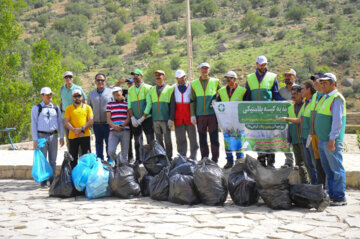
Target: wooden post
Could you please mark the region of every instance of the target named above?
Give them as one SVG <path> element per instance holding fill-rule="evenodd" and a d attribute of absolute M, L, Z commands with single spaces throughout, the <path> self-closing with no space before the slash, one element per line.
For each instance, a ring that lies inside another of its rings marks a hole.
<path fill-rule="evenodd" d="M 187 15 L 186 19 L 187 29 L 187 45 L 188 63 L 188 69 L 187 78 L 190 82 L 191 81 L 194 79 L 193 74 L 193 63 L 192 44 L 192 40 L 191 29 L 190 10 L 190 0 L 186 0 L 186 11 Z"/>

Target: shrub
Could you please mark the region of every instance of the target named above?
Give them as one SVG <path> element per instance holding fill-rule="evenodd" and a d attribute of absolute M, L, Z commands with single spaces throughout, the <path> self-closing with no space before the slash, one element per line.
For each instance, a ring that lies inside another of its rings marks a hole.
<path fill-rule="evenodd" d="M 212 71 L 216 74 L 217 73 L 225 73 L 227 71 L 228 67 L 228 63 L 224 60 L 220 60 L 216 62 L 215 63 Z"/>
<path fill-rule="evenodd" d="M 249 47 L 250 47 L 250 43 L 246 41 L 240 41 L 237 46 L 238 49 L 245 49 Z"/>
<path fill-rule="evenodd" d="M 117 45 L 122 46 L 130 42 L 131 40 L 131 34 L 127 32 L 123 31 L 121 31 L 117 33 L 115 39 L 116 44 L 119 44 Z"/>
<path fill-rule="evenodd" d="M 280 7 L 276 6 L 273 6 L 270 10 L 269 14 L 270 18 L 274 18 L 278 16 L 279 15 L 281 10 Z"/>
<path fill-rule="evenodd" d="M 157 42 L 159 38 L 159 34 L 153 31 L 150 32 L 141 38 L 138 39 L 136 43 L 137 43 L 137 51 L 140 53 L 148 53 L 151 55 L 153 55 L 153 49 Z"/>
<path fill-rule="evenodd" d="M 241 20 L 240 23 L 240 27 L 243 31 L 251 33 L 255 33 L 262 32 L 266 21 L 264 17 L 258 16 L 256 12 L 254 11 L 248 11 L 245 15 Z"/>
<path fill-rule="evenodd" d="M 286 30 L 282 30 L 278 32 L 277 31 L 275 39 L 277 40 L 281 40 L 284 39 L 285 35 L 286 37 Z"/>
<path fill-rule="evenodd" d="M 102 27 L 102 31 L 105 33 L 108 28 L 110 30 L 112 34 L 116 34 L 118 31 L 122 29 L 124 24 L 123 23 L 120 19 L 116 18 L 112 18 Z"/>
<path fill-rule="evenodd" d="M 111 2 L 107 4 L 106 3 L 105 9 L 109 12 L 113 13 L 117 12 L 117 11 L 119 7 L 116 3 L 112 2 Z"/>
<path fill-rule="evenodd" d="M 303 5 L 294 5 L 287 11 L 286 16 L 285 14 L 286 19 L 295 21 L 300 22 L 301 22 L 303 18 L 307 15 L 308 11 L 308 9 Z"/>
<path fill-rule="evenodd" d="M 202 0 L 200 4 L 198 10 L 200 12 L 201 16 L 208 17 L 213 16 L 218 11 L 218 7 L 215 1 L 213 0 Z"/>
<path fill-rule="evenodd" d="M 142 23 L 139 23 L 135 25 L 133 30 L 133 34 L 136 35 L 142 33 L 144 33 L 146 30 L 146 25 Z"/>
<path fill-rule="evenodd" d="M 171 54 L 172 52 L 172 50 L 175 46 L 175 42 L 171 40 L 165 39 L 163 43 L 164 47 L 165 51 L 166 49 L 167 54 Z"/>
<path fill-rule="evenodd" d="M 181 58 L 177 56 L 176 56 L 172 58 L 170 62 L 170 66 L 172 70 L 176 70 L 180 68 L 181 60 Z"/>
<path fill-rule="evenodd" d="M 263 46 L 264 43 L 262 39 L 260 38 L 256 38 L 253 42 L 253 46 L 255 47 L 259 47 Z"/>
<path fill-rule="evenodd" d="M 343 14 L 352 14 L 356 12 L 356 8 L 353 6 L 348 6 L 350 7 L 345 7 L 343 10 Z"/>
<path fill-rule="evenodd" d="M 349 109 L 354 108 L 355 105 L 354 102 L 347 102 L 346 104 L 346 108 Z"/>
<path fill-rule="evenodd" d="M 355 91 L 351 88 L 346 88 L 343 92 L 343 96 L 346 97 L 347 97 L 351 96 L 354 92 Z"/>
<path fill-rule="evenodd" d="M 239 29 L 237 24 L 233 24 L 235 25 L 231 25 L 229 31 L 232 33 L 234 33 L 238 31 Z"/>
<path fill-rule="evenodd" d="M 174 23 L 170 23 L 166 29 L 165 34 L 167 35 L 165 36 L 177 35 L 179 28 L 178 24 Z"/>
<path fill-rule="evenodd" d="M 221 25 L 222 24 L 220 19 L 216 18 L 210 18 L 206 20 L 204 24 L 206 29 L 204 30 L 208 33 L 214 32 L 219 30 L 219 29 Z"/>
<path fill-rule="evenodd" d="M 156 28 L 157 30 L 160 24 L 159 20 L 156 16 L 153 21 L 152 20 L 151 25 L 152 29 L 156 30 Z"/>
<path fill-rule="evenodd" d="M 322 21 L 319 21 L 317 24 L 317 28 L 316 26 L 317 30 L 319 30 L 319 31 L 323 29 L 325 25 Z"/>

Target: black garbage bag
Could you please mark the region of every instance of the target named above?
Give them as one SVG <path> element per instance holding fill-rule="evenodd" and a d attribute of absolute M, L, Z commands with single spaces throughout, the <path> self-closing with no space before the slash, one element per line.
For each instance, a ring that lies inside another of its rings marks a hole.
<path fill-rule="evenodd" d="M 223 205 L 226 200 L 228 192 L 226 180 L 222 170 L 217 164 L 208 158 L 203 158 L 195 168 L 194 176 L 194 180 L 201 202 L 207 205 Z"/>
<path fill-rule="evenodd" d="M 319 211 L 323 211 L 328 205 L 329 207 L 330 200 L 329 202 L 329 197 L 325 191 L 324 192 L 323 185 L 321 184 L 317 185 L 305 184 L 293 184 L 295 185 L 290 185 L 290 197 L 292 201 L 295 205 L 299 207 L 310 208 L 314 208 L 318 210 Z"/>
<path fill-rule="evenodd" d="M 156 141 L 155 141 L 148 145 L 144 146 L 144 158 L 142 162 L 143 162 L 144 166 L 150 175 L 154 176 L 160 173 L 160 172 L 163 168 L 171 166 L 170 165 L 170 163 L 166 155 L 166 153 L 163 147 Z"/>
<path fill-rule="evenodd" d="M 49 190 L 49 196 L 56 197 L 65 198 L 72 197 L 76 196 L 76 190 L 73 184 L 72 177 L 72 172 L 71 161 L 73 161 L 73 159 L 70 153 L 68 152 L 64 152 L 64 159 L 62 164 L 60 173 L 59 175 L 55 177 L 54 181 L 53 181 Z"/>
<path fill-rule="evenodd" d="M 114 168 L 110 171 L 110 175 L 109 182 L 112 194 L 118 197 L 126 199 L 135 197 L 139 196 L 140 192 L 140 186 L 138 182 L 134 171 L 132 167 L 122 164 L 118 164 L 120 165 Z"/>
<path fill-rule="evenodd" d="M 243 206 L 248 206 L 257 203 L 259 198 L 259 193 L 258 193 L 255 180 L 249 176 L 245 169 L 245 163 L 237 163 L 231 170 L 228 180 L 228 187 L 230 195 L 233 201 L 236 205 Z"/>
<path fill-rule="evenodd" d="M 155 200 L 162 201 L 166 201 L 168 200 L 169 192 L 169 178 L 168 176 L 169 168 L 164 168 L 159 174 L 150 179 L 149 186 L 149 193 L 151 198 Z"/>
<path fill-rule="evenodd" d="M 194 181 L 193 176 L 187 175 L 175 174 L 174 176 L 170 177 L 169 184 L 169 201 L 174 203 L 192 205 L 200 203 L 200 200 L 197 195 L 196 187 Z"/>
<path fill-rule="evenodd" d="M 261 165 L 257 160 L 248 155 L 246 157 L 246 169 L 256 181 L 258 191 L 261 197 L 264 201 L 267 206 L 273 209 L 291 209 L 291 201 L 289 193 L 289 185 L 288 178 L 292 168 L 282 168 L 278 169 L 272 168 L 266 168 Z"/>
<path fill-rule="evenodd" d="M 178 157 L 174 158 L 174 159 L 171 163 L 169 175 L 169 178 L 176 174 L 187 175 L 191 175 L 191 177 L 194 173 L 196 162 L 190 159 L 186 159 L 180 155 Z"/>
<path fill-rule="evenodd" d="M 140 187 L 142 196 L 147 197 L 145 196 L 150 196 L 149 187 L 150 180 L 154 177 L 148 174 L 145 175 L 144 175 L 142 179 L 140 181 Z"/>

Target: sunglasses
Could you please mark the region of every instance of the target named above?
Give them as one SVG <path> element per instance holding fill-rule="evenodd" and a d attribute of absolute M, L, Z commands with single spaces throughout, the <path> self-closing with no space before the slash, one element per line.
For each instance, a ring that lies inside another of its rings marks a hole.
<path fill-rule="evenodd" d="M 74 77 L 70 76 L 65 76 L 64 79 L 72 79 Z"/>
<path fill-rule="evenodd" d="M 105 82 L 105 80 L 103 79 L 96 79 L 96 82 Z"/>
<path fill-rule="evenodd" d="M 141 75 L 138 74 L 133 74 L 133 76 L 137 77 Z"/>
<path fill-rule="evenodd" d="M 73 98 L 81 98 L 83 96 L 79 95 L 74 95 Z"/>

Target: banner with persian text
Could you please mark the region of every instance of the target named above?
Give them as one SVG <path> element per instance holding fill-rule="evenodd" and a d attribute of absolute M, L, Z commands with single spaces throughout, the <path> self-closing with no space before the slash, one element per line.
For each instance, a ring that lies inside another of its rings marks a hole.
<path fill-rule="evenodd" d="M 292 152 L 287 142 L 288 126 L 287 122 L 276 120 L 280 117 L 287 117 L 288 113 L 288 107 L 290 106 L 290 102 L 277 102 L 243 101 L 239 101 L 235 102 L 214 102 L 213 105 L 218 121 L 220 128 L 224 134 L 225 148 L 227 152 L 236 151 L 252 151 L 265 153 L 274 152 Z"/>

